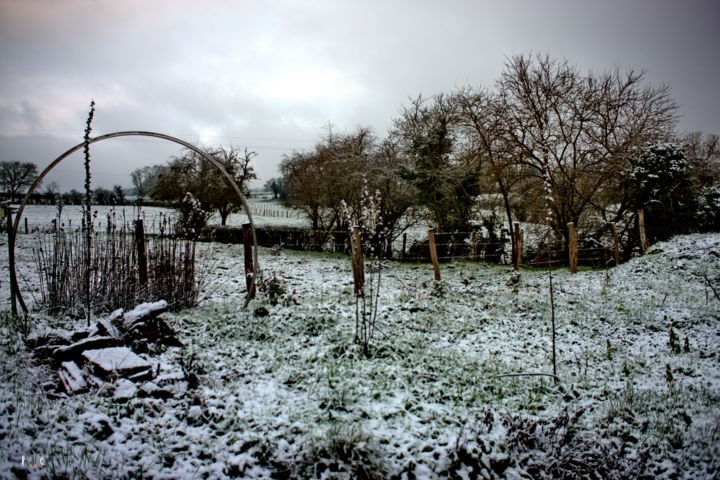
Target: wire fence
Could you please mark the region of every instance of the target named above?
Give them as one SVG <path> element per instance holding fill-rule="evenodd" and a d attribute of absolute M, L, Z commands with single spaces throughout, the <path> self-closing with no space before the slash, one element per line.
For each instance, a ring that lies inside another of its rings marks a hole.
<path fill-rule="evenodd" d="M 303 212 L 285 207 L 276 203 L 252 203 L 250 207 L 251 214 L 254 216 L 274 218 L 299 219 L 305 218 L 305 214 Z"/>
<path fill-rule="evenodd" d="M 478 230 L 473 232 L 435 232 L 437 257 L 440 262 L 464 261 L 509 264 L 513 262 L 511 241 L 509 236 L 502 235 L 495 240 L 482 235 Z M 274 249 L 287 249 L 301 251 L 333 252 L 351 254 L 350 231 L 319 231 L 298 227 L 258 227 L 256 231 L 258 246 Z M 431 257 L 428 236 L 417 233 L 413 235 L 403 234 L 395 236 L 391 242 L 385 241 L 375 246 L 367 234 L 363 240 L 363 252 L 365 256 L 376 256 L 403 261 L 426 263 L 431 261 Z M 547 244 L 542 242 L 524 242 L 521 254 L 522 264 L 533 266 L 564 266 L 570 263 L 568 251 L 559 244 L 553 244 L 548 248 Z M 611 241 L 599 242 L 592 240 L 591 246 L 577 248 L 578 265 L 597 267 L 607 266 L 615 263 L 613 247 Z M 237 227 L 216 227 L 205 240 L 225 243 L 242 243 L 242 230 Z"/>
<path fill-rule="evenodd" d="M 461 261 L 509 264 L 514 262 L 511 238 L 508 230 L 504 229 L 497 235 L 488 235 L 487 231 L 481 229 L 464 232 L 435 232 L 438 261 L 443 262 Z M 255 228 L 259 247 L 292 249 L 290 250 L 345 253 L 350 254 L 350 231 L 332 231 L 313 230 L 303 226 L 269 225 Z M 417 229 L 394 236 L 393 240 L 373 245 L 369 236 L 365 235 L 363 252 L 367 256 L 378 256 L 402 261 L 431 262 L 431 257 L 427 232 Z M 522 265 L 535 266 L 564 266 L 570 263 L 568 249 L 560 243 L 553 243 L 548 247 L 546 239 L 535 235 L 528 235 L 522 243 L 521 252 Z M 599 239 L 580 236 L 577 252 L 577 264 L 583 266 L 601 267 L 615 264 L 615 256 L 611 235 Z M 131 232 L 138 211 L 128 212 L 111 210 L 93 217 L 93 230 L 112 232 L 124 228 Z M 202 235 L 200 240 L 228 243 L 242 243 L 242 229 L 238 226 L 212 226 Z M 172 217 L 167 211 L 153 211 L 148 215 L 143 210 L 139 216 L 145 220 L 146 234 L 161 234 L 168 231 Z M 258 203 L 251 206 L 253 215 L 275 218 L 301 218 L 303 214 L 274 203 Z M 81 229 L 81 222 L 57 218 L 36 227 L 30 231 L 50 232 L 73 232 Z"/>

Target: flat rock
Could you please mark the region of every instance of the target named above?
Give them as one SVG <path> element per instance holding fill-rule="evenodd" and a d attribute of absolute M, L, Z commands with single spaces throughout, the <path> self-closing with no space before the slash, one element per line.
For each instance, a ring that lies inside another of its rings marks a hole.
<path fill-rule="evenodd" d="M 175 332 L 163 318 L 159 318 L 148 319 L 142 322 L 137 323 L 127 332 L 127 336 L 132 339 L 143 339 L 152 343 L 156 343 L 171 346 L 183 346 L 182 342 L 178 339 Z"/>
<path fill-rule="evenodd" d="M 78 342 L 88 337 L 93 333 L 94 329 L 91 327 L 85 329 L 73 331 L 71 334 L 72 341 L 74 342 Z"/>
<path fill-rule="evenodd" d="M 109 347 L 117 345 L 119 343 L 118 339 L 110 337 L 89 337 L 69 345 L 55 349 L 52 355 L 55 360 L 60 362 L 77 358 L 83 351 Z"/>
<path fill-rule="evenodd" d="M 106 414 L 88 413 L 81 414 L 79 418 L 83 421 L 84 426 L 84 430 L 98 440 L 106 440 L 114 431 L 114 430 L 111 424 L 111 420 Z"/>
<path fill-rule="evenodd" d="M 166 300 L 161 300 L 156 302 L 149 302 L 138 305 L 132 311 L 124 313 L 123 316 L 122 325 L 126 330 L 131 328 L 135 324 L 145 320 L 154 318 L 167 310 L 168 306 Z"/>
<path fill-rule="evenodd" d="M 160 375 L 155 378 L 154 383 L 167 391 L 172 393 L 175 397 L 178 397 L 186 394 L 188 390 L 188 383 L 183 372 L 179 371 Z"/>
<path fill-rule="evenodd" d="M 166 386 L 175 383 L 185 381 L 185 374 L 181 371 L 174 371 L 176 372 L 165 373 L 157 376 L 155 382 L 160 386 Z"/>
<path fill-rule="evenodd" d="M 61 382 L 65 390 L 68 394 L 75 394 L 87 390 L 87 384 L 80 369 L 75 362 L 70 361 L 61 363 L 61 366 L 58 372 Z"/>
<path fill-rule="evenodd" d="M 73 343 L 72 336 L 72 332 L 61 330 L 50 330 L 52 331 L 40 332 L 33 332 L 27 337 L 26 341 L 29 346 L 33 348 L 44 346 L 65 346 Z"/>
<path fill-rule="evenodd" d="M 99 375 L 106 376 L 112 373 L 125 377 L 147 371 L 152 372 L 152 367 L 150 363 L 137 355 L 126 347 L 112 347 L 108 348 L 85 350 L 82 355 L 93 367 Z"/>

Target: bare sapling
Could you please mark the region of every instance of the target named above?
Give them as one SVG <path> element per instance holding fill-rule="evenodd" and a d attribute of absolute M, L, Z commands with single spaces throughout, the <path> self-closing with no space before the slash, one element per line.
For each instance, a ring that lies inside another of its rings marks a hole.
<path fill-rule="evenodd" d="M 546 238 L 547 244 L 547 257 L 548 279 L 550 304 L 552 343 L 552 361 L 553 373 L 511 373 L 492 376 L 493 379 L 511 377 L 524 377 L 531 376 L 552 377 L 556 383 L 560 380 L 557 375 L 556 342 L 555 313 L 553 281 L 551 264 L 552 262 L 551 254 L 552 236 L 552 226 L 553 216 L 552 207 L 554 200 L 552 193 L 552 185 L 549 172 L 546 166 L 543 172 L 545 183 L 545 198 L 547 211 L 546 212 L 547 234 Z"/>
<path fill-rule="evenodd" d="M 353 267 L 356 326 L 355 331 L 355 341 L 360 344 L 366 357 L 371 356 L 371 346 L 377 327 L 377 318 L 382 278 L 382 264 L 380 258 L 382 252 L 378 251 L 378 245 L 382 245 L 383 241 L 370 244 L 368 248 L 371 260 L 368 270 L 370 276 L 366 279 L 361 236 L 363 232 L 374 233 L 382 240 L 387 236 L 386 228 L 379 232 L 375 231 L 382 225 L 381 198 L 379 190 L 370 195 L 366 185 L 361 192 L 361 207 L 359 212 L 354 212 L 343 202 L 343 211 L 345 218 L 351 226 L 350 235 Z"/>
<path fill-rule="evenodd" d="M 552 185 L 549 170 L 546 163 L 544 171 L 544 183 L 546 196 L 545 198 L 546 202 L 547 214 L 546 218 L 548 227 L 547 234 L 547 260 L 551 315 L 552 347 L 552 357 L 553 375 L 556 382 L 558 381 L 557 372 L 556 349 L 555 307 L 554 302 L 554 294 L 552 278 L 551 258 L 552 230 L 553 218 L 552 205 L 554 201 L 552 194 Z"/>

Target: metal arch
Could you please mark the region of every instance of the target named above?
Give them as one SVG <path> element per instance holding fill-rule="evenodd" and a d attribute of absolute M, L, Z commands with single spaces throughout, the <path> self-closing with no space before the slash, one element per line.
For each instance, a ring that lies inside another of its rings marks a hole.
<path fill-rule="evenodd" d="M 159 138 L 179 144 L 197 153 L 217 168 L 229 181 L 239 198 L 248 217 L 251 227 L 253 243 L 253 260 L 255 275 L 259 275 L 258 246 L 254 224 L 249 206 L 243 194 L 230 174 L 224 169 L 220 163 L 205 152 L 190 143 L 169 135 L 146 131 L 123 131 L 106 134 L 88 140 L 87 145 L 112 138 L 131 136 L 141 136 Z M 71 148 L 59 156 L 40 173 L 26 193 L 17 212 L 13 226 L 13 236 L 10 247 L 14 253 L 15 240 L 23 211 L 30 196 L 48 173 L 64 159 L 85 146 L 85 141 Z M 14 267 L 10 272 L 16 286 L 16 294 L 20 304 L 26 313 L 28 311 L 23 300 L 16 278 L 16 273 Z M 248 301 L 252 298 L 249 290 L 248 295 Z M 253 280 L 253 289 L 256 286 Z"/>

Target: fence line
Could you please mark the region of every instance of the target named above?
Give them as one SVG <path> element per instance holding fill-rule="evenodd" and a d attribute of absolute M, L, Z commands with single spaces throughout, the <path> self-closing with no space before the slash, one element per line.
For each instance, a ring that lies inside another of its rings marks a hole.
<path fill-rule="evenodd" d="M 512 264 L 510 236 L 501 235 L 501 240 L 491 241 L 479 230 L 456 232 L 435 232 L 436 245 L 439 261 L 446 262 L 455 260 L 476 261 L 503 264 Z M 270 248 L 281 246 L 292 250 L 311 251 L 350 252 L 350 232 L 345 230 L 315 231 L 302 227 L 269 227 L 258 227 L 258 246 Z M 427 235 L 418 232 L 410 233 L 397 234 L 391 242 L 392 258 L 397 260 L 431 262 Z M 520 258 L 524 259 L 524 264 L 534 266 L 547 265 L 549 256 L 551 265 L 569 265 L 568 250 L 543 248 L 542 244 L 528 245 L 524 234 L 524 238 L 520 250 Z M 614 250 L 612 236 L 605 242 L 598 242 L 596 247 L 576 248 L 578 264 L 598 266 L 610 264 L 617 254 Z M 95 222 L 95 231 L 114 231 L 131 222 L 124 215 L 117 218 L 97 218 Z M 54 222 L 45 228 L 32 230 L 47 233 L 59 231 L 71 232 L 80 229 L 80 225 L 58 225 Z M 163 233 L 169 218 L 163 217 L 150 221 L 146 233 Z M 298 217 L 301 213 L 288 210 L 254 208 L 256 212 L 284 215 L 288 214 Z M 464 238 L 463 241 L 442 241 L 451 236 Z M 219 241 L 212 234 L 204 240 Z M 227 229 L 240 231 L 240 227 L 224 227 Z M 239 239 L 227 241 L 227 243 L 242 243 Z M 214 231 L 221 229 L 217 225 Z M 274 237 L 271 241 L 266 237 Z"/>

